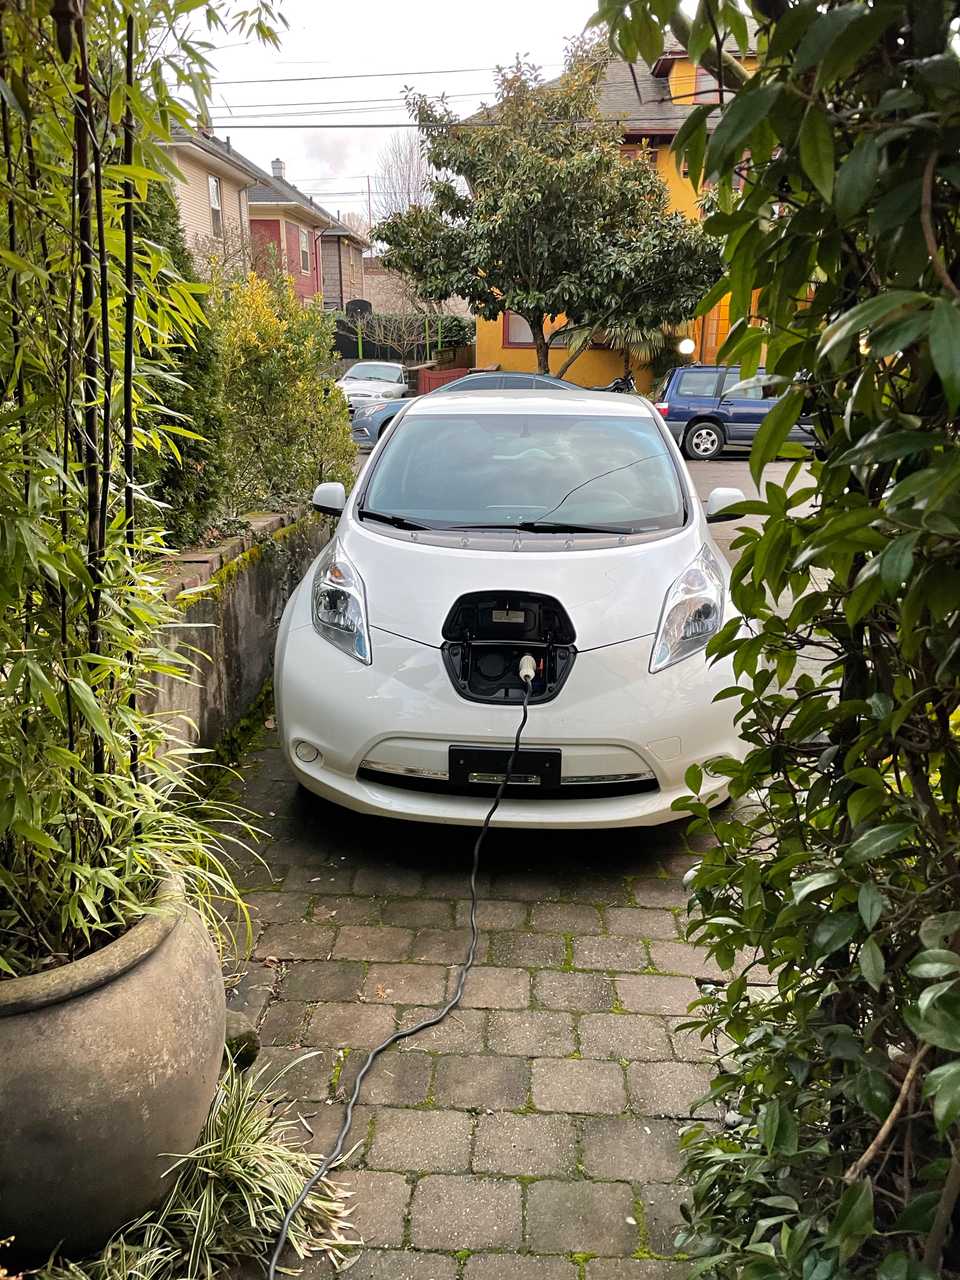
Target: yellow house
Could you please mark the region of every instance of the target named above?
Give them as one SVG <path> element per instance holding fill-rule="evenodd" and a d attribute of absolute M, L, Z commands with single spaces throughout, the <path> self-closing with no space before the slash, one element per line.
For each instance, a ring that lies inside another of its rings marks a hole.
<path fill-rule="evenodd" d="M 667 187 L 671 206 L 694 220 L 700 216 L 695 188 L 684 174 L 679 172 L 669 145 L 694 105 L 717 101 L 717 82 L 707 71 L 694 65 L 676 41 L 670 41 L 655 64 L 636 63 L 632 69 L 620 60 L 609 62 L 599 93 L 599 109 L 605 117 L 615 119 L 623 126 L 623 153 L 633 155 L 645 152 Z M 538 365 L 528 325 L 520 316 L 508 312 L 494 321 L 477 318 L 476 361 L 478 366 L 495 365 L 507 370 L 534 371 Z M 592 346 L 574 361 L 564 376 L 582 386 L 604 384 L 623 373 L 622 354 L 601 346 Z M 693 360 L 711 364 L 729 329 L 727 298 L 691 329 L 696 345 Z M 639 390 L 648 390 L 652 381 L 649 368 L 634 365 L 634 373 Z M 556 373 L 567 357 L 563 347 L 550 348 L 550 369 Z M 755 60 L 749 57 L 742 60 L 749 69 Z"/>

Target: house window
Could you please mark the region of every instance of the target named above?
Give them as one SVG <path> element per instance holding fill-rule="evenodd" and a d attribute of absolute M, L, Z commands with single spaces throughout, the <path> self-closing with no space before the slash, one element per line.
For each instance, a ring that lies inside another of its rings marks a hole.
<path fill-rule="evenodd" d="M 220 177 L 213 175 L 208 175 L 208 183 L 212 230 L 214 235 L 220 239 L 223 235 L 222 196 Z"/>
<path fill-rule="evenodd" d="M 533 345 L 533 336 L 529 325 L 523 317 L 513 312 L 506 312 L 506 345 Z"/>
<path fill-rule="evenodd" d="M 300 269 L 302 274 L 309 274 L 310 268 L 310 260 L 308 232 L 304 228 L 299 228 L 299 241 Z"/>

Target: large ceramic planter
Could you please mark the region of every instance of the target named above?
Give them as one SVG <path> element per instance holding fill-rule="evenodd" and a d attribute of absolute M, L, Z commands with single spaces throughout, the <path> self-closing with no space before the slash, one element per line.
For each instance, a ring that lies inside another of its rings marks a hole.
<path fill-rule="evenodd" d="M 214 1094 L 224 1045 L 225 999 L 217 953 L 197 913 L 187 909 L 175 883 L 158 898 L 160 909 L 105 947 L 69 965 L 44 973 L 0 982 L 0 1237 L 15 1235 L 13 1251 L 18 1258 L 47 1252 L 59 1244 L 75 1253 L 100 1246 L 114 1230 L 162 1197 L 171 1153 L 187 1153 L 195 1144 Z"/>

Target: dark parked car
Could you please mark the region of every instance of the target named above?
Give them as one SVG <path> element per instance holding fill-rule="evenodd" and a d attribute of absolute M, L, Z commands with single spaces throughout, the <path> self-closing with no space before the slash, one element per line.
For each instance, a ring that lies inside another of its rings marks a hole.
<path fill-rule="evenodd" d="M 528 389 L 581 390 L 574 384 L 550 375 L 520 372 L 498 371 L 471 373 L 445 384 L 428 394 L 434 395 L 467 390 L 521 390 Z M 399 411 L 417 397 L 396 400 L 374 401 L 356 407 L 351 424 L 353 440 L 359 449 L 371 449 L 379 437 Z"/>
<path fill-rule="evenodd" d="M 728 446 L 749 448 L 762 422 L 778 398 L 778 388 L 754 386 L 730 395 L 731 391 L 741 379 L 739 367 L 731 366 L 690 365 L 669 370 L 651 398 L 687 458 L 704 460 L 716 457 Z M 790 431 L 789 440 L 813 445 L 813 436 L 801 421 Z"/>

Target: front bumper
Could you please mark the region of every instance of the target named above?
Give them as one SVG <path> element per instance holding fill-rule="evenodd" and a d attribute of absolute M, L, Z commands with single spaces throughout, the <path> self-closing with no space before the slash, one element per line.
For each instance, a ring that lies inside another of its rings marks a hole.
<path fill-rule="evenodd" d="M 371 449 L 374 442 L 367 427 L 362 420 L 358 420 L 351 410 L 351 433 L 353 441 L 358 448 L 363 449 Z"/>
<path fill-rule="evenodd" d="M 373 664 L 364 667 L 319 637 L 308 622 L 280 628 L 275 677 L 278 722 L 284 754 L 297 780 L 312 792 L 358 812 L 412 820 L 476 826 L 491 804 L 488 798 L 430 792 L 404 785 L 403 768 L 444 776 L 451 744 L 510 747 L 518 723 L 518 707 L 466 702 L 453 689 L 439 649 L 371 628 Z M 653 788 L 636 794 L 581 798 L 504 798 L 493 824 L 502 827 L 568 828 L 646 826 L 678 819 L 670 804 L 688 792 L 683 776 L 688 766 L 719 755 L 740 756 L 742 748 L 733 723 L 735 701 L 712 702 L 716 692 L 735 683 L 729 662 L 709 666 L 701 654 L 653 676 L 648 671 L 652 636 L 579 653 L 566 683 L 556 701 L 531 707 L 523 747 L 561 749 L 563 776 L 581 778 L 653 772 Z M 357 775 L 371 762 L 380 767 L 377 780 Z M 302 754 L 317 750 L 319 758 L 311 763 L 296 757 L 298 744 Z M 384 768 L 396 776 L 396 784 L 379 781 Z M 716 800 L 726 798 L 722 779 L 717 779 Z"/>

